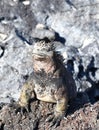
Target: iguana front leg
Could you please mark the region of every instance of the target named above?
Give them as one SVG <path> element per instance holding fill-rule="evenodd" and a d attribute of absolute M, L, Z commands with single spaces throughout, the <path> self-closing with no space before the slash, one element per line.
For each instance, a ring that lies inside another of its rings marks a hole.
<path fill-rule="evenodd" d="M 65 92 L 65 94 L 63 93 L 62 95 L 61 91 L 62 93 L 62 90 L 58 92 L 55 96 L 56 101 L 56 105 L 55 110 L 53 116 L 49 116 L 46 121 L 50 122 L 50 128 L 51 126 L 55 126 L 55 127 L 59 125 L 61 120 L 65 115 L 66 111 L 68 107 L 68 96 L 67 96 Z"/>
<path fill-rule="evenodd" d="M 16 107 L 16 113 L 18 113 L 20 111 L 23 116 L 24 112 L 29 112 L 30 111 L 29 104 L 29 99 L 33 98 L 33 93 L 35 96 L 34 91 L 34 85 L 33 80 L 29 80 L 29 81 L 25 83 L 22 87 L 22 88 L 18 102 L 14 104 L 14 102 L 12 105 L 15 109 Z"/>
<path fill-rule="evenodd" d="M 56 127 L 61 124 L 60 123 L 61 120 L 65 115 L 68 105 L 67 106 L 68 102 L 68 99 L 63 97 L 64 98 L 62 98 L 59 100 L 57 100 L 56 106 L 54 114 L 54 117 L 51 123 L 50 124 L 50 128 L 52 126 Z"/>
<path fill-rule="evenodd" d="M 28 105 L 29 100 L 32 96 L 34 91 L 34 86 L 33 81 L 29 81 L 23 85 L 19 99 L 19 101 L 18 102 L 21 107 L 24 107 Z"/>
<path fill-rule="evenodd" d="M 58 117 L 56 116 L 60 116 L 64 114 L 65 114 L 66 110 L 67 110 L 68 102 L 68 98 L 62 97 L 64 98 L 62 98 L 59 100 L 57 100 L 55 111 L 55 116 Z"/>

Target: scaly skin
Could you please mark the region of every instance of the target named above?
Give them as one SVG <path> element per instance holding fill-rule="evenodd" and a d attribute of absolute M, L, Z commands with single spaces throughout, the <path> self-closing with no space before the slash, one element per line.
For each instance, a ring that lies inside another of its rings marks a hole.
<path fill-rule="evenodd" d="M 68 105 L 68 101 L 76 96 L 76 89 L 74 81 L 72 77 L 69 72 L 68 72 L 59 58 L 59 56 L 55 51 L 54 43 L 46 43 L 42 41 L 34 44 L 33 57 L 33 63 L 34 75 L 30 78 L 33 80 L 28 80 L 28 82 L 27 83 L 23 85 L 19 101 L 20 106 L 25 107 L 28 103 L 29 99 L 32 97 L 32 93 L 34 92 L 36 96 L 36 98 L 42 101 L 56 103 L 55 113 L 55 117 L 63 116 L 66 111 Z"/>

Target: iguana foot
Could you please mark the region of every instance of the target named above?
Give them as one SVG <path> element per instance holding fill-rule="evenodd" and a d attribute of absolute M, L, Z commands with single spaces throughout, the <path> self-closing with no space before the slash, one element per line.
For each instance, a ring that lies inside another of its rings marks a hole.
<path fill-rule="evenodd" d="M 22 106 L 18 103 L 20 102 L 14 102 L 9 105 L 9 106 L 14 108 L 15 109 L 15 113 L 18 114 L 19 112 L 22 116 L 28 114 L 29 114 L 30 111 L 29 104 L 25 105 L 26 106 Z"/>
<path fill-rule="evenodd" d="M 29 114 L 30 110 L 28 105 L 23 107 L 23 106 L 18 105 L 15 111 L 16 115 L 19 111 L 21 114 L 22 115 Z"/>
<path fill-rule="evenodd" d="M 54 112 L 56 113 L 51 113 L 49 116 L 46 120 L 46 122 L 50 122 L 50 123 L 49 127 L 53 127 L 52 126 L 55 128 L 60 125 L 60 123 L 62 119 L 65 115 L 65 113 Z"/>

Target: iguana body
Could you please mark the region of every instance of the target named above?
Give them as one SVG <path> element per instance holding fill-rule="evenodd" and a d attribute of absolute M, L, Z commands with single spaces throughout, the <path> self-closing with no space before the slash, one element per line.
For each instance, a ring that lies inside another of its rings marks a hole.
<path fill-rule="evenodd" d="M 64 65 L 61 61 L 59 57 L 60 57 L 55 50 L 55 47 L 57 43 L 46 43 L 42 41 L 34 44 L 33 57 L 33 65 L 34 73 L 32 77 L 23 85 L 21 93 L 19 100 L 19 104 L 23 107 L 27 105 L 30 98 L 32 98 L 33 93 L 35 93 L 37 99 L 47 102 L 56 103 L 55 114 L 55 116 L 59 116 L 64 114 L 66 111 L 68 103 L 68 101 L 76 96 L 76 87 L 73 79 L 71 75 L 66 69 Z"/>

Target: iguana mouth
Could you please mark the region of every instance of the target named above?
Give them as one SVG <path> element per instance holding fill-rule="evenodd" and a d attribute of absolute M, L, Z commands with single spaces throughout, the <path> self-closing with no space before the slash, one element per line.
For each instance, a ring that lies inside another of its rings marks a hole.
<path fill-rule="evenodd" d="M 49 56 L 52 57 L 53 56 L 53 52 L 51 51 L 47 52 L 42 50 L 43 51 L 39 51 L 35 50 L 35 52 L 34 50 L 32 54 L 35 55 L 37 55 L 41 57 L 45 56 Z"/>
<path fill-rule="evenodd" d="M 42 62 L 43 60 L 46 64 L 47 62 L 47 60 L 48 62 L 51 56 L 44 54 L 36 54 L 33 56 L 35 63 L 37 61 Z"/>

